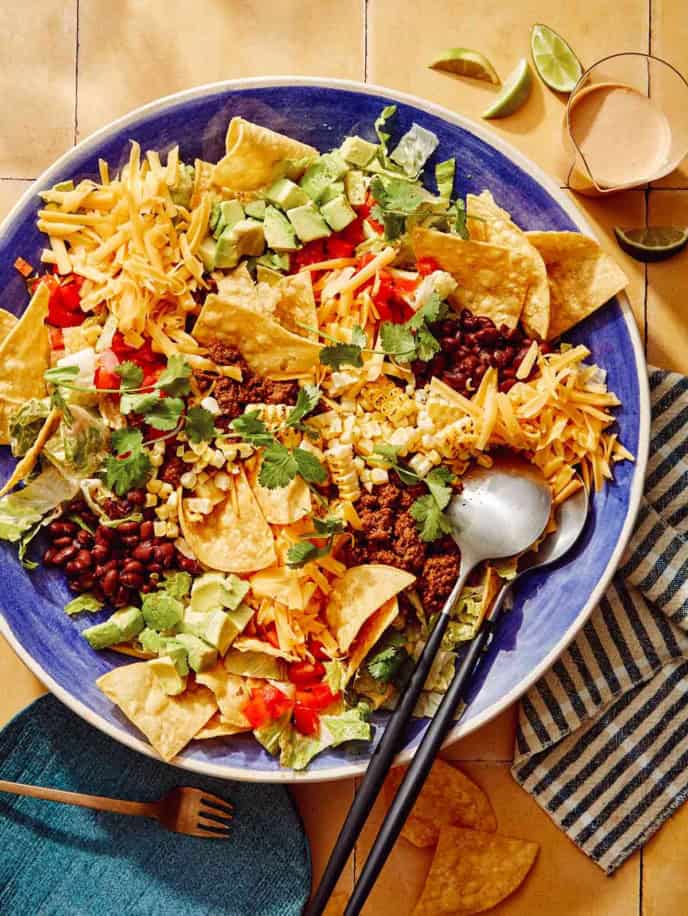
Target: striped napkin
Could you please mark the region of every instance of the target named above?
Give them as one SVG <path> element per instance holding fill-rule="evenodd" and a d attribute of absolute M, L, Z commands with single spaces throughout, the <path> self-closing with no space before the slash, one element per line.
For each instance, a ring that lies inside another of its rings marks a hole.
<path fill-rule="evenodd" d="M 512 775 L 569 837 L 609 875 L 640 847 L 688 797 L 688 399 L 688 377 L 651 368 L 652 438 L 645 491 L 634 535 L 608 591 L 575 640 L 545 676 L 524 696 L 520 708 Z"/>

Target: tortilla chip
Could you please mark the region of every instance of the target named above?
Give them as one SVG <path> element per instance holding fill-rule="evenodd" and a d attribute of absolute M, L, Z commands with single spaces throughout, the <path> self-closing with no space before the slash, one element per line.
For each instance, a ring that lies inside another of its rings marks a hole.
<path fill-rule="evenodd" d="M 435 230 L 418 227 L 412 231 L 412 243 L 416 259 L 427 257 L 435 258 L 441 268 L 452 274 L 457 281 L 459 287 L 448 298 L 455 306 L 466 308 L 476 315 L 489 317 L 497 327 L 503 324 L 511 328 L 516 326 L 520 318 L 529 284 L 528 265 L 523 254 L 504 247 L 477 241 L 469 240 Z"/>
<path fill-rule="evenodd" d="M 232 477 L 234 488 L 210 513 L 197 522 L 190 521 L 186 514 L 184 498 L 179 500 L 179 519 L 184 538 L 198 560 L 211 569 L 235 573 L 252 572 L 273 565 L 276 561 L 273 534 L 263 515 L 243 471 Z"/>
<path fill-rule="evenodd" d="M 216 164 L 213 175 L 213 182 L 217 185 L 239 191 L 249 191 L 264 187 L 278 176 L 285 160 L 314 160 L 319 154 L 319 150 L 237 116 L 230 120 L 226 137 L 226 155 Z"/>
<path fill-rule="evenodd" d="M 233 725 L 225 721 L 222 717 L 220 713 L 216 713 L 209 721 L 194 737 L 195 740 L 202 740 L 234 735 L 248 731 L 250 731 L 250 725 L 246 728 Z"/>
<path fill-rule="evenodd" d="M 411 916 L 465 916 L 490 909 L 514 892 L 523 882 L 535 861 L 539 848 L 538 843 L 457 827 L 443 827 L 440 833 L 439 841 L 423 891 Z"/>
<path fill-rule="evenodd" d="M 4 309 L 0 308 L 0 343 L 4 340 L 18 323 L 17 317 Z"/>
<path fill-rule="evenodd" d="M 9 428 L 9 417 L 30 398 L 43 398 L 47 392 L 43 374 L 49 367 L 50 352 L 48 331 L 45 325 L 48 310 L 49 290 L 45 283 L 40 283 L 29 304 L 19 320 L 0 344 L 0 444 L 6 445 L 10 443 Z"/>
<path fill-rule="evenodd" d="M 576 232 L 527 232 L 527 236 L 532 245 L 539 251 L 546 265 L 550 289 L 551 314 L 548 339 L 556 338 L 602 306 L 628 284 L 628 278 L 612 258 L 603 251 L 595 240 Z"/>
<path fill-rule="evenodd" d="M 16 465 L 11 476 L 0 489 L 0 498 L 15 487 L 22 481 L 29 477 L 35 466 L 45 445 L 59 426 L 62 416 L 61 411 L 53 408 L 48 415 L 34 443 Z"/>
<path fill-rule="evenodd" d="M 521 316 L 521 320 L 528 334 L 543 339 L 547 337 L 550 317 L 550 297 L 547 273 L 543 259 L 539 253 L 528 240 L 526 235 L 511 219 L 509 214 L 497 205 L 489 191 L 483 191 L 479 196 L 468 194 L 466 199 L 468 223 L 471 238 L 508 248 L 523 255 L 529 278 L 529 282 Z"/>
<path fill-rule="evenodd" d="M 281 325 L 299 335 L 317 340 L 318 319 L 310 272 L 303 272 L 282 278 L 275 288 L 280 295 L 275 311 L 275 316 Z M 308 331 L 301 326 L 306 325 L 315 331 Z"/>
<path fill-rule="evenodd" d="M 126 643 L 123 643 L 107 647 L 111 650 L 127 656 L 143 660 L 149 660 L 157 657 L 156 653 L 148 652 Z"/>
<path fill-rule="evenodd" d="M 238 348 L 253 371 L 262 376 L 278 374 L 282 377 L 287 373 L 299 375 L 307 372 L 319 362 L 320 345 L 290 332 L 272 319 L 236 302 L 229 304 L 218 296 L 212 294 L 207 297 L 194 327 L 193 335 L 201 344 L 218 340 Z"/>
<path fill-rule="evenodd" d="M 179 753 L 217 711 L 217 705 L 213 693 L 204 687 L 192 686 L 179 696 L 168 696 L 163 690 L 148 663 L 138 662 L 133 664 L 116 668 L 97 679 L 96 684 L 111 701 L 116 704 L 149 741 L 162 758 L 169 761 Z"/>
<path fill-rule="evenodd" d="M 347 670 L 347 678 L 351 678 L 358 669 L 370 650 L 396 618 L 399 611 L 397 598 L 395 597 L 386 602 L 363 624 L 352 645 Z"/>
<path fill-rule="evenodd" d="M 262 486 L 257 479 L 252 484 L 254 495 L 268 523 L 278 525 L 288 525 L 296 522 L 310 514 L 311 508 L 311 491 L 302 477 L 297 476 L 285 487 L 270 489 Z"/>
<path fill-rule="evenodd" d="M 218 295 L 225 302 L 232 306 L 238 305 L 269 318 L 274 316 L 279 295 L 277 291 L 265 284 L 256 285 L 249 272 L 245 261 L 239 267 L 221 277 L 217 282 Z"/>
<path fill-rule="evenodd" d="M 305 597 L 301 585 L 301 577 L 298 570 L 285 567 L 275 567 L 258 572 L 250 578 L 251 588 L 254 595 L 260 598 L 269 598 L 279 602 L 292 610 L 304 610 L 306 605 Z"/>
<path fill-rule="evenodd" d="M 221 716 L 225 722 L 241 730 L 250 729 L 250 724 L 242 711 L 248 697 L 244 679 L 228 672 L 220 660 L 213 668 L 196 674 L 196 681 L 208 687 L 214 694 Z"/>
<path fill-rule="evenodd" d="M 484 792 L 459 769 L 437 758 L 433 764 L 429 775 L 402 830 L 402 836 L 415 846 L 424 847 L 436 845 L 442 827 L 451 825 L 471 828 L 489 832 L 497 831 L 497 823 L 489 801 Z M 393 768 L 384 783 L 384 794 L 387 804 L 391 804 L 406 772 L 406 768 Z"/>
<path fill-rule="evenodd" d="M 257 652 L 288 661 L 295 661 L 299 660 L 299 656 L 274 646 L 270 643 L 253 637 L 239 636 L 232 642 L 232 649 L 241 652 Z"/>
<path fill-rule="evenodd" d="M 326 614 L 329 627 L 335 637 L 342 652 L 347 652 L 359 632 L 367 620 L 388 601 L 415 581 L 415 576 L 394 567 L 382 564 L 368 564 L 349 568 L 336 582 L 330 594 Z"/>

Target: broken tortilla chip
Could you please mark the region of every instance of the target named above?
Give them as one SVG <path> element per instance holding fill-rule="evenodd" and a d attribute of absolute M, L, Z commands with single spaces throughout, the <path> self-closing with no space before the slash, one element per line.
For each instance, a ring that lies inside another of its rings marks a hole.
<path fill-rule="evenodd" d="M 282 378 L 287 373 L 302 375 L 318 364 L 321 347 L 318 343 L 299 336 L 285 329 L 276 321 L 237 302 L 228 303 L 217 295 L 208 295 L 194 327 L 193 335 L 201 344 L 219 340 L 239 349 L 251 369 L 261 376 L 279 374 Z"/>
<path fill-rule="evenodd" d="M 62 415 L 61 411 L 53 408 L 48 415 L 34 443 L 16 465 L 11 476 L 0 489 L 0 498 L 15 487 L 21 482 L 28 478 L 35 466 L 45 445 L 60 424 Z"/>
<path fill-rule="evenodd" d="M 521 885 L 533 865 L 539 849 L 538 843 L 459 827 L 443 827 L 440 832 L 439 841 L 423 891 L 411 916 L 466 916 L 492 908 L 511 894 Z"/>
<path fill-rule="evenodd" d="M 330 629 L 333 633 L 342 652 L 347 652 L 366 621 L 388 601 L 415 581 L 415 576 L 394 567 L 383 564 L 368 564 L 349 568 L 336 582 L 330 594 L 326 614 Z"/>
<path fill-rule="evenodd" d="M 471 828 L 491 833 L 497 830 L 497 822 L 489 801 L 483 790 L 457 768 L 437 757 L 400 835 L 416 846 L 425 847 L 436 845 L 442 827 L 451 825 Z M 389 805 L 392 801 L 406 772 L 405 768 L 393 768 L 384 783 L 384 797 Z"/>
<path fill-rule="evenodd" d="M 307 162 L 318 157 L 318 150 L 310 146 L 239 117 L 233 117 L 229 123 L 225 141 L 226 155 L 216 164 L 213 174 L 213 183 L 219 186 L 239 191 L 249 191 L 264 187 L 278 177 L 285 160 L 296 161 L 304 160 L 304 169 Z"/>
<path fill-rule="evenodd" d="M 6 338 L 16 325 L 18 321 L 17 317 L 4 309 L 0 308 L 0 344 Z"/>
<path fill-rule="evenodd" d="M 231 305 L 239 305 L 270 318 L 274 317 L 278 295 L 277 291 L 265 284 L 256 285 L 249 272 L 245 261 L 240 266 L 218 279 L 217 284 L 218 294 L 223 301 Z"/>
<path fill-rule="evenodd" d="M 353 677 L 368 653 L 396 618 L 399 611 L 397 598 L 393 597 L 386 602 L 368 618 L 359 631 L 352 645 L 347 668 L 347 679 Z"/>
<path fill-rule="evenodd" d="M 456 279 L 459 287 L 448 297 L 451 303 L 466 308 L 476 315 L 489 317 L 497 327 L 503 324 L 511 328 L 517 325 L 524 305 L 529 281 L 527 264 L 522 253 L 500 246 L 472 240 L 464 240 L 457 236 L 430 229 L 418 227 L 412 231 L 412 243 L 416 260 L 426 257 L 432 258 Z"/>
<path fill-rule="evenodd" d="M 46 392 L 44 373 L 49 367 L 49 356 L 50 352 L 48 332 L 45 322 L 48 310 L 49 291 L 46 284 L 40 283 L 26 309 L 9 333 L 0 344 L 0 444 L 6 445 L 10 443 L 9 428 L 10 416 L 29 399 L 44 397 Z"/>
<path fill-rule="evenodd" d="M 252 572 L 273 565 L 276 561 L 273 534 L 265 519 L 242 470 L 239 474 L 232 477 L 233 491 L 228 492 L 224 500 L 199 521 L 191 521 L 187 513 L 184 499 L 179 500 L 179 521 L 186 541 L 197 559 L 211 569 L 234 573 Z"/>
<path fill-rule="evenodd" d="M 529 241 L 540 253 L 546 265 L 550 289 L 550 302 L 551 314 L 548 339 L 556 338 L 602 306 L 628 284 L 628 278 L 612 258 L 604 252 L 595 240 L 576 232 L 538 232 L 526 232 Z"/>
<path fill-rule="evenodd" d="M 251 590 L 256 597 L 263 598 L 269 598 L 279 602 L 291 610 L 304 610 L 307 603 L 301 585 L 301 576 L 298 570 L 285 567 L 276 567 L 257 572 L 250 578 Z"/>
<path fill-rule="evenodd" d="M 318 319 L 310 272 L 306 271 L 282 278 L 275 288 L 280 296 L 275 309 L 275 316 L 281 325 L 299 335 L 317 340 Z M 306 331 L 303 324 L 314 330 Z"/>
<path fill-rule="evenodd" d="M 208 722 L 194 737 L 195 740 L 203 740 L 233 735 L 245 732 L 250 730 L 250 726 L 244 727 L 235 726 L 225 721 L 222 717 L 220 713 L 216 713 Z"/>
<path fill-rule="evenodd" d="M 95 682 L 101 691 L 116 705 L 147 738 L 152 746 L 164 760 L 169 761 L 179 753 L 217 711 L 217 705 L 212 692 L 204 687 L 189 687 L 184 693 L 177 696 L 168 696 L 163 690 L 151 667 L 145 661 L 115 668 L 102 676 Z"/>
<path fill-rule="evenodd" d="M 550 294 L 546 268 L 543 260 L 537 249 L 529 242 L 525 233 L 511 219 L 509 214 L 497 205 L 489 191 L 484 191 L 478 196 L 468 193 L 466 200 L 468 226 L 471 238 L 484 242 L 505 247 L 523 254 L 524 264 L 528 272 L 528 286 L 521 316 L 521 322 L 529 335 L 543 339 L 547 338 L 550 316 Z"/>
<path fill-rule="evenodd" d="M 284 487 L 270 489 L 261 485 L 256 478 L 252 485 L 253 492 L 267 522 L 276 525 L 288 525 L 296 522 L 310 514 L 311 508 L 311 492 L 308 486 L 301 476 L 296 476 Z"/>
<path fill-rule="evenodd" d="M 249 697 L 243 678 L 229 673 L 220 660 L 213 668 L 196 674 L 196 682 L 209 688 L 214 694 L 221 716 L 225 722 L 242 730 L 250 728 L 250 723 L 241 710 Z"/>

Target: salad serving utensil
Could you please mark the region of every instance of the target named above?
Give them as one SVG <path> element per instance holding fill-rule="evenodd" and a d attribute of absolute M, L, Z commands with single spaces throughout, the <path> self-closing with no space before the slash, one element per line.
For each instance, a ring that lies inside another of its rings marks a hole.
<path fill-rule="evenodd" d="M 309 916 L 321 916 L 397 753 L 403 744 L 404 734 L 443 638 L 453 609 L 471 572 L 482 561 L 502 559 L 519 554 L 531 547 L 544 531 L 551 512 L 551 492 L 538 468 L 512 455 L 497 455 L 491 468 L 476 466 L 462 478 L 462 491 L 453 497 L 445 511 L 452 525 L 452 535 L 462 553 L 459 576 L 439 615 L 425 646 L 373 753 L 365 775 L 342 827 L 319 886 L 308 910 Z M 399 789 L 345 912 L 349 916 L 359 912 L 425 780 L 448 727 L 453 723 L 453 713 L 494 625 L 494 615 L 484 622 L 458 667 L 448 693 L 430 725 L 407 774 Z M 442 710 L 442 728 L 433 726 Z M 450 693 L 453 705 L 448 715 Z"/>
<path fill-rule="evenodd" d="M 229 837 L 233 806 L 225 800 L 207 791 L 185 786 L 174 788 L 157 801 L 139 802 L 73 792 L 46 787 L 0 780 L 0 791 L 61 803 L 132 816 L 142 816 L 151 818 L 170 831 L 202 838 L 224 839 Z"/>

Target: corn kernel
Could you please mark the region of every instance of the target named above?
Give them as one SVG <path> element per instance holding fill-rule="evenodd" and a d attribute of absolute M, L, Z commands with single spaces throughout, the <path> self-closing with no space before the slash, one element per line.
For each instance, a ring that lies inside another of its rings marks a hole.
<path fill-rule="evenodd" d="M 149 493 L 158 494 L 162 487 L 163 481 L 154 478 L 147 483 L 147 489 Z"/>
<path fill-rule="evenodd" d="M 163 504 L 155 507 L 155 513 L 158 518 L 165 520 L 169 518 L 170 513 L 170 509 L 167 504 Z"/>
<path fill-rule="evenodd" d="M 177 492 L 172 492 L 169 496 L 166 504 L 172 509 L 176 509 L 178 505 L 178 496 Z"/>
<path fill-rule="evenodd" d="M 212 453 L 209 459 L 209 464 L 213 467 L 218 469 L 223 467 L 226 462 L 226 459 L 223 453 L 219 450 L 210 450 Z"/>
<path fill-rule="evenodd" d="M 231 479 L 229 475 L 223 472 L 219 472 L 213 479 L 213 482 L 218 489 L 224 492 L 228 491 L 231 486 Z"/>
<path fill-rule="evenodd" d="M 192 470 L 181 475 L 180 482 L 182 486 L 187 489 L 191 489 L 196 486 L 197 480 L 197 476 Z"/>
<path fill-rule="evenodd" d="M 152 453 L 150 456 L 150 462 L 153 467 L 160 467 L 163 463 L 164 459 L 162 455 Z"/>
<path fill-rule="evenodd" d="M 176 539 L 179 535 L 179 528 L 177 524 L 173 522 L 168 522 L 166 526 L 166 538 Z"/>
<path fill-rule="evenodd" d="M 203 472 L 197 474 L 197 480 L 198 484 L 202 485 L 208 482 L 210 475 L 205 471 L 201 471 Z"/>
<path fill-rule="evenodd" d="M 372 483 L 377 485 L 387 483 L 389 479 L 388 472 L 385 468 L 373 468 L 370 473 L 370 479 Z"/>
<path fill-rule="evenodd" d="M 165 537 L 167 528 L 167 522 L 163 521 L 155 521 L 153 524 L 154 532 L 154 536 L 159 538 Z"/>
<path fill-rule="evenodd" d="M 183 461 L 187 463 L 194 463 L 198 460 L 198 456 L 192 451 L 184 450 L 181 456 Z"/>
<path fill-rule="evenodd" d="M 163 498 L 167 498 L 173 492 L 173 488 L 171 484 L 163 482 L 160 488 L 159 494 Z"/>
<path fill-rule="evenodd" d="M 374 449 L 374 445 L 371 439 L 365 438 L 360 438 L 356 444 L 357 451 L 362 455 L 367 456 L 373 454 Z"/>
<path fill-rule="evenodd" d="M 157 495 L 153 493 L 147 493 L 146 495 L 145 508 L 151 508 L 157 505 L 158 501 Z"/>

